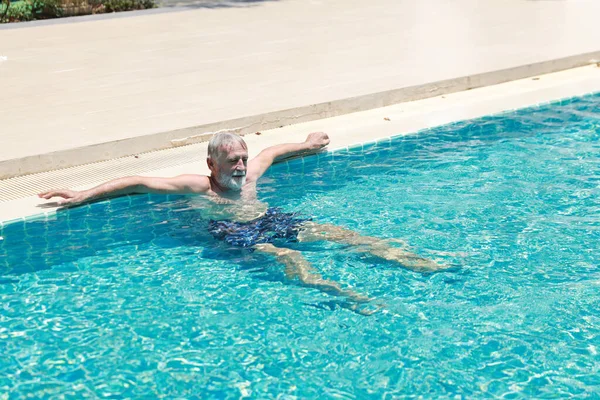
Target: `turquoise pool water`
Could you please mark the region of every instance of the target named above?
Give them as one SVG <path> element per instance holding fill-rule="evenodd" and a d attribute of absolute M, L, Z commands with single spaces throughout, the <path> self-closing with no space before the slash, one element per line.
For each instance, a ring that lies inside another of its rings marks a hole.
<path fill-rule="evenodd" d="M 338 281 L 386 306 L 368 318 L 343 308 L 340 299 L 286 280 L 280 266 L 268 257 L 229 248 L 206 233 L 206 219 L 194 209 L 194 201 L 184 197 L 142 196 L 117 199 L 60 213 L 54 217 L 4 225 L 0 235 L 0 398 L 40 397 L 173 398 L 383 398 L 404 397 L 533 398 L 598 395 L 600 384 L 600 199 L 600 95 L 595 95 L 535 108 L 454 124 L 346 151 L 277 164 L 259 184 L 260 198 L 269 204 L 371 235 L 406 240 L 417 253 L 454 266 L 449 272 L 423 275 L 331 243 L 294 244 L 326 278 Z"/>

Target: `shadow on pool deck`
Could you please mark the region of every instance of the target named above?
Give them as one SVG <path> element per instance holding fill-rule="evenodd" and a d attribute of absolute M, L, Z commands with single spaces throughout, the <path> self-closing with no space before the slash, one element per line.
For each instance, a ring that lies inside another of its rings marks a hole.
<path fill-rule="evenodd" d="M 94 21 L 125 18 L 183 11 L 191 9 L 217 9 L 253 7 L 263 3 L 281 1 L 279 0 L 156 0 L 158 7 L 156 8 L 108 13 L 84 15 L 59 18 L 44 19 L 14 23 L 6 23 L 0 24 L 0 31 L 22 28 L 35 27 Z"/>
<path fill-rule="evenodd" d="M 258 3 L 280 1 L 278 0 L 159 0 L 158 3 L 159 7 L 166 7 L 164 8 L 173 7 L 198 8 L 221 8 L 244 7 L 249 7 L 258 5 Z"/>

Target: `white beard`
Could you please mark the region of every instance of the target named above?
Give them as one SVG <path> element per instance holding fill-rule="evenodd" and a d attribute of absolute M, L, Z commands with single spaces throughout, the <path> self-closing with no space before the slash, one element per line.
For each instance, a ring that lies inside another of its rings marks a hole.
<path fill-rule="evenodd" d="M 246 182 L 246 176 L 243 176 L 241 179 L 233 177 L 227 179 L 223 186 L 224 186 L 230 189 L 230 190 L 234 190 L 238 191 L 242 189 Z"/>

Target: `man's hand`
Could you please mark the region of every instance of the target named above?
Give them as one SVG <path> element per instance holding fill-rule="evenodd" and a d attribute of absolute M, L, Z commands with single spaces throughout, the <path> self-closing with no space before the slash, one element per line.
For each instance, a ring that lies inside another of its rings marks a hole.
<path fill-rule="evenodd" d="M 314 132 L 309 134 L 305 142 L 310 146 L 309 149 L 312 150 L 318 150 L 326 146 L 331 142 L 327 134 L 323 132 Z"/>
<path fill-rule="evenodd" d="M 54 197 L 60 197 L 63 199 L 56 202 L 62 206 L 71 206 L 80 204 L 88 200 L 88 196 L 84 192 L 69 190 L 53 190 L 38 194 L 38 197 L 46 199 L 50 199 Z"/>
<path fill-rule="evenodd" d="M 277 145 L 266 148 L 256 157 L 248 162 L 247 182 L 257 181 L 271 165 L 276 160 L 280 160 L 295 156 L 309 154 L 317 151 L 328 145 L 330 141 L 328 135 L 323 132 L 313 132 L 308 135 L 304 143 L 290 143 Z"/>

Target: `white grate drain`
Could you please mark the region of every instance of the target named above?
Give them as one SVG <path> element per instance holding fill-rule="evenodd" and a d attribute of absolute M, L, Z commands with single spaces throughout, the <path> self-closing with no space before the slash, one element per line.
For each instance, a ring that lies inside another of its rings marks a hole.
<path fill-rule="evenodd" d="M 82 186 L 89 186 L 112 179 L 125 176 L 142 174 L 146 172 L 197 162 L 205 162 L 207 153 L 207 143 L 199 143 L 170 149 L 155 151 L 132 156 L 62 169 L 0 180 L 0 203 L 21 198 L 29 197 L 50 189 L 71 188 Z"/>

